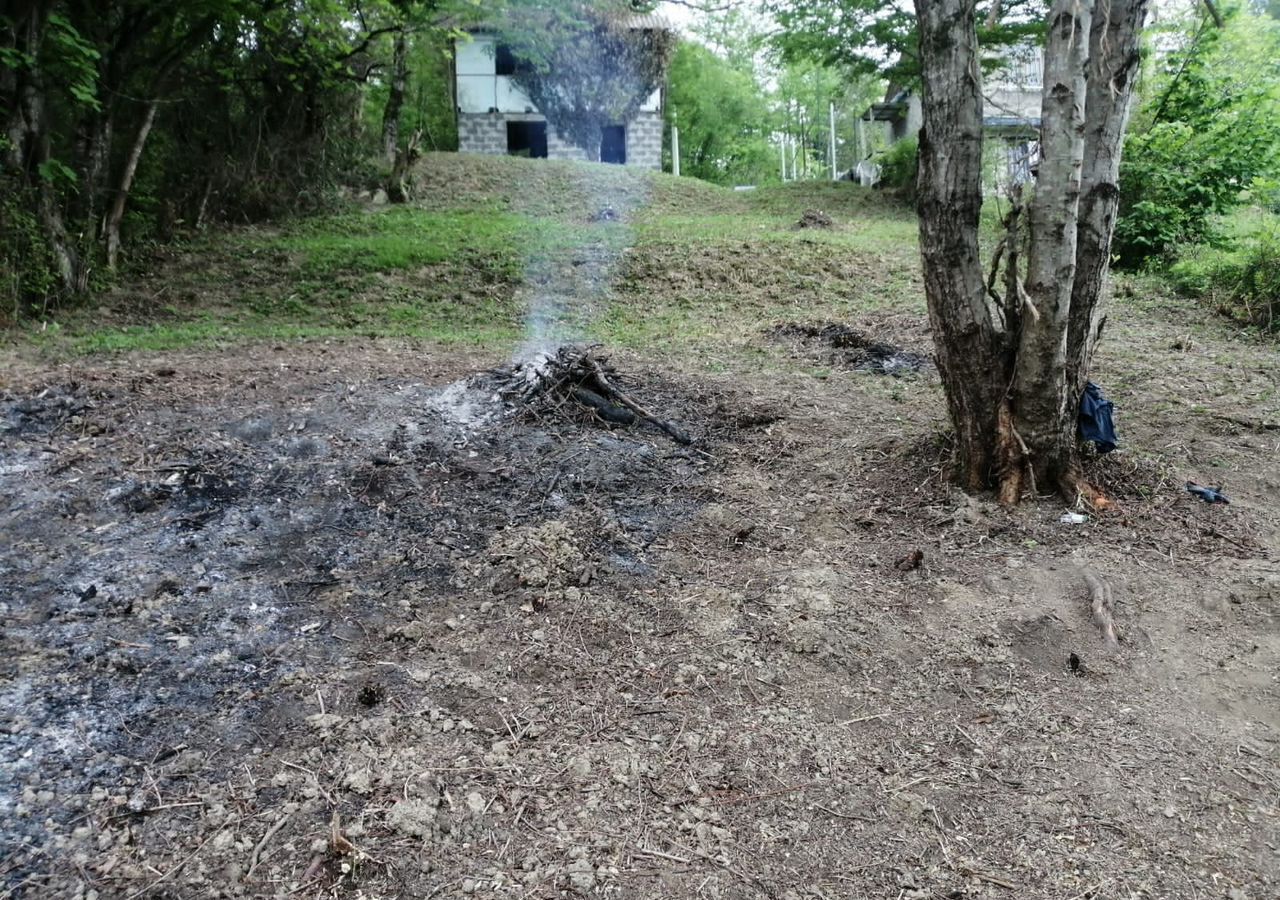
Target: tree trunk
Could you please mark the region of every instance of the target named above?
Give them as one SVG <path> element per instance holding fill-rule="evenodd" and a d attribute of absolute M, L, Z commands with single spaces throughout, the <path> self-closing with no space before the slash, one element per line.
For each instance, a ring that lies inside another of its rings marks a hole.
<path fill-rule="evenodd" d="M 387 185 L 387 193 L 389 202 L 398 204 L 408 202 L 411 198 L 411 188 L 409 182 L 409 171 L 419 157 L 419 145 L 423 133 L 419 130 L 411 136 L 406 146 L 402 148 L 397 147 L 391 175 Z"/>
<path fill-rule="evenodd" d="M 114 200 L 107 218 L 105 230 L 107 261 L 108 268 L 114 270 L 117 264 L 120 242 L 120 228 L 128 198 L 140 159 L 153 124 L 158 104 L 153 100 L 147 105 L 145 113 L 127 157 Z"/>
<path fill-rule="evenodd" d="M 1069 395 L 1077 398 L 1084 388 L 1105 321 L 1107 278 L 1111 244 L 1119 205 L 1119 173 L 1124 134 L 1126 130 L 1139 63 L 1139 35 L 1148 7 L 1148 0 L 1109 0 L 1108 15 L 1097 8 L 1090 34 L 1090 56 L 1086 105 L 1087 116 L 1077 233 L 1077 258 L 1067 339 L 1067 356 Z"/>
<path fill-rule="evenodd" d="M 923 92 L 923 125 L 919 134 L 918 213 L 926 295 L 939 368 L 956 434 L 955 459 L 957 479 L 966 490 L 977 491 L 991 483 L 1001 467 L 997 450 L 998 422 L 1009 378 L 1000 357 L 1000 332 L 987 299 L 978 244 L 982 161 L 982 108 L 974 0 L 917 0 L 921 48 Z"/>
<path fill-rule="evenodd" d="M 384 108 L 382 130 L 384 154 L 389 162 L 394 164 L 399 141 L 401 111 L 403 106 L 408 75 L 407 62 L 407 38 L 403 25 L 396 33 L 394 45 L 393 70 L 388 97 Z"/>
<path fill-rule="evenodd" d="M 114 119 L 109 100 L 100 110 L 86 112 L 77 128 L 75 167 L 79 175 L 78 189 L 68 211 L 70 221 L 81 226 L 87 243 L 98 236 L 100 208 L 99 201 L 103 199 L 104 185 L 109 169 L 113 136 Z"/>
<path fill-rule="evenodd" d="M 1100 303 L 1118 200 L 1118 165 L 1137 61 L 1137 39 L 1149 0 L 1105 0 L 1093 14 L 1093 0 L 1055 0 L 1050 13 L 1042 104 L 1041 164 L 1025 224 L 1020 221 L 1017 200 L 988 282 L 984 282 L 978 245 L 978 214 L 981 203 L 981 118 L 975 0 L 916 0 L 921 44 L 923 125 L 920 135 L 918 201 L 925 286 L 939 367 L 956 436 L 956 478 L 969 491 L 998 486 L 1002 502 L 1017 503 L 1025 486 L 1058 491 L 1070 499 L 1098 497 L 1081 479 L 1078 462 L 1078 404 L 1101 330 Z M 1030 234 L 1025 289 L 1019 270 L 1019 228 Z M 1005 297 L 995 293 L 1001 252 L 1005 250 Z"/>
<path fill-rule="evenodd" d="M 44 90 L 38 67 L 41 47 L 50 9 L 42 5 L 33 5 L 24 16 L 9 26 L 14 39 L 12 48 L 18 58 L 26 57 L 32 61 L 27 66 L 3 66 L 6 95 L 4 99 L 8 113 L 5 124 L 6 144 L 4 151 L 5 166 L 26 183 L 31 183 L 36 174 L 37 158 L 44 130 Z"/>
<path fill-rule="evenodd" d="M 1077 220 L 1084 141 L 1087 60 L 1093 0 L 1054 0 L 1050 10 L 1045 49 L 1039 169 L 1036 188 L 1028 208 L 1029 245 L 1026 284 L 1027 297 L 1014 380 L 1014 429 L 1027 450 L 1026 469 L 1033 477 L 1033 487 L 1052 488 L 1076 468 L 1078 396 L 1069 398 L 1066 367 L 1066 336 L 1076 264 Z"/>

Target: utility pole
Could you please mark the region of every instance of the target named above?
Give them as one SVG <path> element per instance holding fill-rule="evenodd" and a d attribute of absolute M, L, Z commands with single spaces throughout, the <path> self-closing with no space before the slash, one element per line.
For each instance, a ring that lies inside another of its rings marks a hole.
<path fill-rule="evenodd" d="M 836 152 L 836 135 L 835 128 L 836 122 L 835 105 L 833 101 L 829 103 L 829 147 L 831 174 L 832 181 L 838 180 Z"/>
<path fill-rule="evenodd" d="M 679 135 L 678 126 L 673 122 L 671 136 L 672 172 L 674 176 L 679 177 L 681 173 L 681 167 L 679 143 Z"/>

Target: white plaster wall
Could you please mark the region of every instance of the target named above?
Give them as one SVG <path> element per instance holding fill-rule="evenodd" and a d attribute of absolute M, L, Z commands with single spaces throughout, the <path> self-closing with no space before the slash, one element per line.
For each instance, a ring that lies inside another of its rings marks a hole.
<path fill-rule="evenodd" d="M 496 107 L 503 113 L 515 113 L 536 112 L 534 105 L 524 92 L 514 84 L 510 76 L 495 76 L 496 84 Z"/>
<path fill-rule="evenodd" d="M 530 99 L 512 81 L 510 76 L 496 76 L 495 39 L 480 36 L 469 40 L 456 41 L 457 101 L 460 113 L 488 113 L 492 108 L 504 113 L 522 114 L 536 110 Z M 652 93 L 640 109 L 646 112 L 661 111 L 663 91 L 659 88 Z"/>
<path fill-rule="evenodd" d="M 1037 90 L 997 89 L 988 91 L 984 90 L 984 116 L 1017 116 L 1032 120 L 1038 120 L 1041 115 L 1041 96 Z"/>
<path fill-rule="evenodd" d="M 496 68 L 494 54 L 495 42 L 492 38 L 476 37 L 469 40 L 461 39 L 455 42 L 455 51 L 456 71 L 459 76 L 495 76 Z"/>

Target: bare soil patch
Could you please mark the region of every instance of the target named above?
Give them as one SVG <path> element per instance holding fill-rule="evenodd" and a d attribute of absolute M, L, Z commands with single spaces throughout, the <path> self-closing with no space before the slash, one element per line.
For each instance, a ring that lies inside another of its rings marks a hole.
<path fill-rule="evenodd" d="M 1265 433 L 1185 415 L 1178 448 L 1125 451 L 1097 461 L 1095 475 L 1119 501 L 1116 513 L 1064 526 L 1058 504 L 1032 504 L 1013 513 L 949 490 L 935 381 L 766 373 L 703 376 L 664 357 L 615 356 L 624 389 L 694 432 L 690 448 L 641 423 L 614 428 L 581 404 L 546 404 L 511 416 L 488 404 L 492 357 L 372 340 L 28 368 L 9 382 L 0 410 L 4 609 L 0 803 L 5 891 L 21 897 L 1009 897 L 1271 897 L 1280 885 L 1276 799 L 1280 778 L 1280 575 L 1275 568 L 1277 463 Z M 1160 317 L 1139 327 L 1120 318 L 1136 354 L 1104 361 L 1134 446 L 1157 449 L 1167 428 L 1127 380 L 1181 324 Z M 1120 647 L 1109 651 L 1091 616 L 1086 569 L 1112 585 Z M 1214 459 L 1231 465 L 1231 507 L 1202 504 L 1181 488 L 1186 477 L 1212 479 Z M 1214 415 L 1275 417 L 1246 374 Z M 1267 351 L 1244 344 L 1235 359 L 1245 374 Z"/>

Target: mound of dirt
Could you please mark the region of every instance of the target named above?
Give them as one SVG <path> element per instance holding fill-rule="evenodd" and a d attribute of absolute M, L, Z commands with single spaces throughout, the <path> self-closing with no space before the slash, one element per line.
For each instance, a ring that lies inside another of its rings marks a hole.
<path fill-rule="evenodd" d="M 831 229 L 835 227 L 835 223 L 828 214 L 819 210 L 809 209 L 804 212 L 799 220 L 795 223 L 794 227 L 796 230 L 816 228 L 819 229 Z"/>

